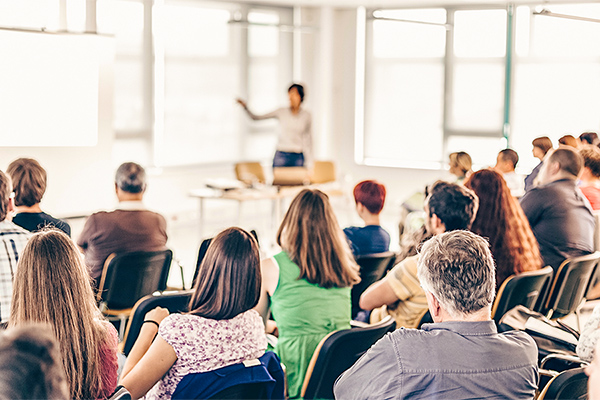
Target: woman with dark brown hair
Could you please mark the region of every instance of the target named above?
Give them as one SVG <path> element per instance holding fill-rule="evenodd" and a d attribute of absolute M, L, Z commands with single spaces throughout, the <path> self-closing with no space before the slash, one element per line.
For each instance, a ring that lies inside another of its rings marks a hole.
<path fill-rule="evenodd" d="M 289 397 L 298 399 L 309 361 L 320 340 L 333 331 L 350 328 L 351 312 L 351 286 L 360 281 L 357 267 L 344 234 L 340 228 L 326 194 L 318 190 L 305 189 L 293 200 L 278 230 L 277 241 L 283 251 L 261 263 L 263 283 L 260 303 L 257 307 L 265 319 L 270 305 L 279 333 L 279 339 L 275 349 L 286 369 Z"/>
<path fill-rule="evenodd" d="M 540 269 L 543 265 L 537 241 L 530 227 L 529 223 L 518 202 L 512 195 L 504 180 L 500 174 L 490 169 L 483 169 L 472 174 L 465 183 L 466 187 L 473 190 L 479 198 L 479 208 L 472 226 L 471 231 L 484 237 L 488 238 L 496 264 L 496 287 L 499 288 L 505 279 L 513 274 Z"/>
<path fill-rule="evenodd" d="M 258 304 L 261 286 L 260 262 L 258 246 L 253 236 L 240 228 L 228 228 L 213 239 L 202 262 L 189 307 L 191 311 L 186 314 L 169 314 L 168 310 L 158 307 L 147 314 L 138 338 L 128 357 L 123 370 L 121 384 L 131 392 L 133 398 L 138 398 L 146 394 L 145 399 L 170 398 L 185 375 L 210 371 L 257 358 L 264 354 L 267 344 L 261 317 L 253 308 Z"/>

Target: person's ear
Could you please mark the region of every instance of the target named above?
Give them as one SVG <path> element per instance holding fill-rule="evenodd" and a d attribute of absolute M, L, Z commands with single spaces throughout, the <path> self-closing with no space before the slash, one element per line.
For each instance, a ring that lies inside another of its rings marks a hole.
<path fill-rule="evenodd" d="M 444 233 L 446 229 L 444 224 L 439 217 L 435 214 L 431 214 L 430 218 L 431 224 L 430 222 L 433 231 L 432 234 L 437 234 Z"/>
<path fill-rule="evenodd" d="M 425 293 L 428 305 L 429 310 L 432 318 L 434 322 L 440 322 L 441 315 L 441 311 L 440 304 L 436 297 L 431 293 L 427 291 L 425 291 Z"/>
<path fill-rule="evenodd" d="M 8 212 L 11 213 L 16 211 L 16 208 L 14 196 L 12 196 L 9 198 L 8 207 Z"/>

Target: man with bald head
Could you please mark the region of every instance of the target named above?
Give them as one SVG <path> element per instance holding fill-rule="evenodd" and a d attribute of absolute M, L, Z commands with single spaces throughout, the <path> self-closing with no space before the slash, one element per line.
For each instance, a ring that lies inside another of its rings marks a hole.
<path fill-rule="evenodd" d="M 565 259 L 590 254 L 594 251 L 593 241 L 595 226 L 595 222 L 589 203 L 576 185 L 577 179 L 583 167 L 583 160 L 576 150 L 565 146 L 556 150 L 546 158 L 538 176 L 539 185 L 525 194 L 521 200 L 521 205 L 528 219 L 534 234 L 539 242 L 541 254 L 546 265 L 550 265 L 556 270 Z"/>

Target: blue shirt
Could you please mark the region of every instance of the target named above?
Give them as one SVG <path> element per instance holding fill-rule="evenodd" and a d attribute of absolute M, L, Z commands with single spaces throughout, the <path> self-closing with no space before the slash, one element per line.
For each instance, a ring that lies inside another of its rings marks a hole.
<path fill-rule="evenodd" d="M 424 324 L 421 330 L 401 328 L 385 336 L 374 345 L 348 370 L 339 377 L 334 386 L 335 398 L 344 399 L 533 399 L 537 386 L 538 375 L 537 362 L 538 352 L 536 344 L 528 334 L 517 330 L 499 334 L 492 320 L 476 322 L 456 321 Z"/>
<path fill-rule="evenodd" d="M 354 256 L 359 256 L 369 254 L 383 253 L 389 251 L 390 239 L 390 235 L 380 225 L 369 225 L 364 227 L 350 227 L 343 229 L 346 236 L 350 243 Z"/>

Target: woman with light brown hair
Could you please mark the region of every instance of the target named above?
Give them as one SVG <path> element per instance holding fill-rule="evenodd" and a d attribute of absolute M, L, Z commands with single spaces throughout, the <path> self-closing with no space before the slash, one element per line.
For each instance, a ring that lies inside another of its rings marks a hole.
<path fill-rule="evenodd" d="M 538 270 L 543 266 L 538 244 L 527 219 L 517 200 L 512 196 L 509 188 L 501 175 L 492 169 L 483 169 L 472 174 L 465 183 L 465 187 L 473 190 L 479 198 L 479 207 L 470 231 L 488 239 L 496 265 L 496 288 L 500 287 L 505 279 L 512 275 L 527 271 Z"/>
<path fill-rule="evenodd" d="M 463 151 L 459 152 L 454 152 L 449 155 L 449 172 L 457 177 L 456 183 L 462 184 L 465 179 L 469 177 L 472 172 L 472 160 L 469 154 Z"/>
<path fill-rule="evenodd" d="M 318 190 L 305 189 L 293 200 L 278 230 L 277 241 L 283 251 L 261 263 L 263 281 L 261 299 L 257 308 L 264 318 L 268 315 L 269 303 L 279 332 L 279 339 L 275 349 L 286 369 L 289 398 L 299 398 L 305 373 L 313 353 L 321 339 L 333 331 L 350 328 L 351 310 L 351 287 L 360 280 L 358 269 L 344 235 L 337 221 L 326 194 Z"/>
<path fill-rule="evenodd" d="M 112 325 L 103 320 L 95 302 L 88 272 L 74 243 L 61 231 L 52 229 L 40 231 L 31 237 L 22 254 L 15 274 L 9 327 L 15 327 L 34 322 L 46 323 L 50 325 L 60 345 L 60 351 L 69 389 L 69 399 L 91 399 L 108 397 L 114 390 L 117 383 L 117 333 Z"/>

